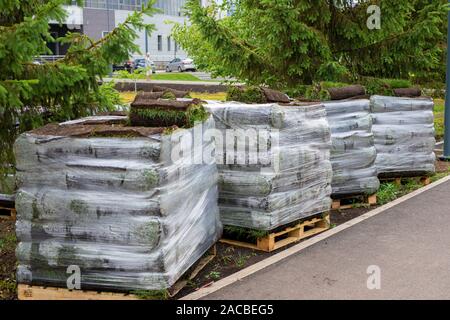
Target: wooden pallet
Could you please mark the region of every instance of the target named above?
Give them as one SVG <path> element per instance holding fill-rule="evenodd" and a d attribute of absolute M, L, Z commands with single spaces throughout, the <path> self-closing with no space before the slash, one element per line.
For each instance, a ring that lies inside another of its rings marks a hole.
<path fill-rule="evenodd" d="M 377 196 L 376 194 L 368 196 L 366 195 L 359 195 L 337 199 L 333 199 L 332 204 L 332 209 L 335 210 L 343 210 L 350 209 L 355 207 L 355 205 L 365 205 L 369 206 L 376 205 L 377 203 Z M 350 202 L 350 204 L 344 204 L 344 202 Z"/>
<path fill-rule="evenodd" d="M 19 300 L 140 300 L 139 297 L 133 294 L 83 290 L 71 290 L 63 288 L 36 286 L 22 284 L 18 284 L 18 296 Z M 187 276 L 181 279 L 169 289 L 169 297 L 173 297 L 181 291 L 185 287 L 188 282 L 196 277 L 200 271 L 204 269 L 209 262 L 216 256 L 216 246 L 214 245 L 210 250 L 208 255 L 203 258 L 196 264 L 194 266 L 190 272 L 188 271 Z"/>
<path fill-rule="evenodd" d="M 380 181 L 389 182 L 393 182 L 398 185 L 401 185 L 403 180 L 406 179 L 418 178 L 420 179 L 420 183 L 426 186 L 430 184 L 431 184 L 431 178 L 428 176 L 422 176 L 420 177 L 402 177 L 384 178 L 380 178 Z"/>
<path fill-rule="evenodd" d="M 271 233 L 264 237 L 258 238 L 256 244 L 241 241 L 225 239 L 221 239 L 220 242 L 231 245 L 241 247 L 267 252 L 271 252 L 286 246 L 317 234 L 327 230 L 330 228 L 330 220 L 329 213 L 325 213 L 323 217 L 318 217 L 303 221 L 292 227 L 289 227 L 279 232 Z"/>
<path fill-rule="evenodd" d="M 188 276 L 182 278 L 169 289 L 169 296 L 172 297 L 176 296 L 189 282 L 190 281 L 194 279 L 205 267 L 216 257 L 217 253 L 216 245 L 214 245 L 209 251 L 208 255 L 203 258 L 193 267 L 192 271 L 188 272 L 187 271 Z"/>
<path fill-rule="evenodd" d="M 16 220 L 16 212 L 15 208 L 6 207 L 0 206 L 0 219 L 9 219 Z M 7 214 L 2 214 L 5 213 Z"/>
<path fill-rule="evenodd" d="M 102 292 L 79 290 L 70 290 L 62 288 L 48 287 L 26 285 L 24 284 L 18 284 L 18 296 L 19 300 L 138 300 L 138 297 L 134 295 L 123 294 L 119 293 Z"/>

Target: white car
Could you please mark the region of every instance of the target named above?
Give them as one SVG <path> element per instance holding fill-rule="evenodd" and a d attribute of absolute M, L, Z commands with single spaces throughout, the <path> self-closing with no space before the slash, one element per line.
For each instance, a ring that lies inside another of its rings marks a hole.
<path fill-rule="evenodd" d="M 179 71 L 177 72 L 192 71 L 196 71 L 196 67 L 192 59 L 186 58 L 187 59 L 175 58 L 166 66 L 166 72 Z"/>

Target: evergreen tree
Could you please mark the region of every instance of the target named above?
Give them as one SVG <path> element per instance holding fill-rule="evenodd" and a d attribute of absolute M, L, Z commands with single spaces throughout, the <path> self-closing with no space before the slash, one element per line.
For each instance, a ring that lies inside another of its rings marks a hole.
<path fill-rule="evenodd" d="M 111 85 L 99 85 L 102 75 L 108 74 L 111 64 L 122 62 L 139 49 L 134 42 L 137 37 L 136 30 L 146 29 L 149 34 L 154 30 L 154 26 L 143 23 L 143 15 L 152 15 L 155 11 L 152 0 L 139 11 L 134 12 L 120 25 L 99 41 L 94 41 L 85 35 L 71 31 L 64 37 L 54 40 L 49 31 L 49 21 L 56 21 L 62 25 L 66 15 L 63 5 L 73 2 L 65 0 L 0 0 L 0 175 L 14 170 L 13 144 L 18 134 L 49 122 L 69 120 L 79 117 L 91 115 L 97 112 L 109 110 L 118 102 L 118 94 Z M 56 41 L 70 45 L 67 55 L 62 59 L 52 63 L 38 64 L 32 62 L 38 55 L 51 54 L 46 43 Z"/>
<path fill-rule="evenodd" d="M 235 77 L 250 84 L 265 84 L 279 88 L 294 88 L 300 84 L 310 84 L 315 81 L 328 80 L 354 80 L 360 76 L 399 77 L 407 78 L 413 74 L 419 76 L 435 72 L 432 76 L 439 76 L 445 54 L 446 16 L 446 0 L 359 0 L 224 0 L 222 5 L 201 6 L 198 0 L 188 0 L 186 8 L 192 24 L 176 25 L 174 35 L 176 39 L 201 68 L 212 71 L 214 75 Z M 369 5 L 379 5 L 381 12 L 381 29 L 369 29 L 367 25 Z M 232 8 L 234 13 L 230 17 L 218 18 L 220 12 Z"/>

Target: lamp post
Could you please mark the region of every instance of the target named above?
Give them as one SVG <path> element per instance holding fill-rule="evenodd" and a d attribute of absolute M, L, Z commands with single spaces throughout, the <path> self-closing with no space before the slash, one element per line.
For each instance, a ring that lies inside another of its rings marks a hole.
<path fill-rule="evenodd" d="M 109 34 L 111 30 L 110 29 L 110 17 L 109 0 L 106 0 L 107 19 L 107 34 Z M 109 76 L 111 79 L 113 75 L 113 65 L 110 65 Z"/>
<path fill-rule="evenodd" d="M 443 156 L 439 158 L 445 161 L 450 161 L 450 53 L 449 49 L 450 43 L 450 11 L 448 11 L 448 19 L 447 42 L 447 54 L 446 77 L 446 85 L 445 108 L 445 114 L 444 137 L 444 141 Z M 450 4 L 450 0 L 449 0 L 449 4 Z"/>

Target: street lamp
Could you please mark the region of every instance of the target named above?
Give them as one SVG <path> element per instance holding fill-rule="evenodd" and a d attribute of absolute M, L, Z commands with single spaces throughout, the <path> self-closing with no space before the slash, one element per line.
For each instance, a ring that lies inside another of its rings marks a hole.
<path fill-rule="evenodd" d="M 110 29 L 110 19 L 109 4 L 109 0 L 106 0 L 107 19 L 107 34 L 109 34 L 111 30 Z M 110 77 L 114 76 L 113 75 L 113 65 L 110 65 L 109 76 Z"/>

